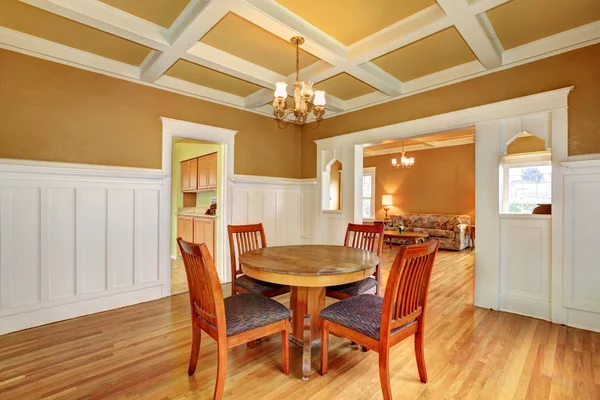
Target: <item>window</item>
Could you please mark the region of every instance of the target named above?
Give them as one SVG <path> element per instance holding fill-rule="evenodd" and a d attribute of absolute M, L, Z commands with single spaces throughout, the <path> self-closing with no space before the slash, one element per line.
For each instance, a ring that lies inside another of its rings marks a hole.
<path fill-rule="evenodd" d="M 508 164 L 504 166 L 504 196 L 503 205 L 504 213 L 513 214 L 531 214 L 534 208 L 541 204 L 551 204 L 552 181 L 551 166 L 550 162 L 537 162 L 529 163 Z"/>
<path fill-rule="evenodd" d="M 363 219 L 375 219 L 375 206 L 374 202 L 375 196 L 375 167 L 369 168 L 363 168 L 362 189 L 362 215 Z"/>

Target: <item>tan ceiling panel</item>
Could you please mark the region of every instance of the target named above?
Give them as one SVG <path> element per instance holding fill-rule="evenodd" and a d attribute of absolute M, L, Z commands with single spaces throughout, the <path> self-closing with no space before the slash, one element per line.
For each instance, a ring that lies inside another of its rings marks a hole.
<path fill-rule="evenodd" d="M 189 0 L 99 0 L 102 2 L 145 20 L 164 27 L 169 28 L 182 12 L 189 2 Z"/>
<path fill-rule="evenodd" d="M 151 50 L 143 46 L 73 21 L 15 0 L 2 0 L 0 16 L 0 25 L 4 27 L 64 45 L 125 63 L 139 66 Z"/>
<path fill-rule="evenodd" d="M 345 73 L 342 73 L 328 79 L 315 84 L 315 88 L 319 90 L 323 90 L 328 94 L 330 94 L 343 100 L 348 100 L 377 91 L 376 89 L 357 79 Z"/>
<path fill-rule="evenodd" d="M 434 4 L 436 0 L 325 0 L 311 0 L 307 1 L 289 0 L 275 0 L 280 4 L 321 30 L 345 45 L 350 45 L 375 33 Z"/>
<path fill-rule="evenodd" d="M 475 60 L 476 58 L 466 43 L 462 38 L 456 29 L 452 27 L 375 59 L 372 62 L 401 81 L 405 82 L 440 71 Z"/>
<path fill-rule="evenodd" d="M 261 89 L 261 87 L 245 81 L 202 66 L 183 60 L 179 60 L 167 71 L 166 75 L 193 83 L 203 86 L 244 97 Z"/>
<path fill-rule="evenodd" d="M 600 0 L 513 0 L 487 12 L 488 17 L 504 49 L 509 49 L 596 21 L 600 19 Z"/>
<path fill-rule="evenodd" d="M 235 56 L 283 75 L 287 76 L 295 72 L 296 54 L 295 46 L 288 41 L 280 38 L 233 13 L 229 13 L 202 38 L 201 42 Z M 301 50 L 300 55 L 300 69 L 306 67 L 320 60 L 309 53 Z"/>

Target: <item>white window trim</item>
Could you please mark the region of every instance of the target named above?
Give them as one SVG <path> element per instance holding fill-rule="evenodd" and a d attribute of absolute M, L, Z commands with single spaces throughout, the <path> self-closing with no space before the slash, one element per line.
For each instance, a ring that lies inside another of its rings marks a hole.
<path fill-rule="evenodd" d="M 363 221 L 371 222 L 375 220 L 375 195 L 376 173 L 376 167 L 367 167 L 363 169 L 363 177 L 368 175 L 372 176 L 371 195 L 371 217 L 366 218 L 363 214 Z M 362 213 L 362 200 L 366 197 L 361 196 L 361 215 Z M 362 186 L 361 188 L 361 194 L 362 192 Z M 362 184 L 362 179 L 361 182 Z"/>
<path fill-rule="evenodd" d="M 512 215 L 521 215 L 514 213 L 509 213 L 508 194 L 509 189 L 508 186 L 508 168 L 514 168 L 534 166 L 541 166 L 552 165 L 551 158 L 551 152 L 545 153 L 537 153 L 513 155 L 504 155 L 501 166 L 502 170 L 502 175 L 500 181 L 502 190 L 500 191 L 501 199 L 501 214 Z"/>

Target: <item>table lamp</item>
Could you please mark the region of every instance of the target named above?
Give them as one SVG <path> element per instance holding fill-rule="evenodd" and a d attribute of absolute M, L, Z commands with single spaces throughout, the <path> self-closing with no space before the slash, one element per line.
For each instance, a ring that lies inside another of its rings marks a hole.
<path fill-rule="evenodd" d="M 388 214 L 390 207 L 388 207 L 393 205 L 393 196 L 388 194 L 389 195 L 382 195 L 382 204 L 386 214 L 385 216 L 385 220 L 387 220 L 389 219 Z"/>

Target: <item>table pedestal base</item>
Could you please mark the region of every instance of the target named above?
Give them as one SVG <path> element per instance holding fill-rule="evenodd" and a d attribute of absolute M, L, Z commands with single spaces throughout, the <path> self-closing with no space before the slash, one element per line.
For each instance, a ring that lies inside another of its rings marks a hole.
<path fill-rule="evenodd" d="M 311 347 L 321 344 L 321 319 L 319 316 L 320 311 L 325 307 L 325 287 L 299 287 L 291 286 L 290 307 L 293 313 L 292 320 L 292 330 L 290 340 L 292 343 L 303 346 L 303 361 L 302 366 L 303 380 L 307 379 L 311 372 Z"/>

